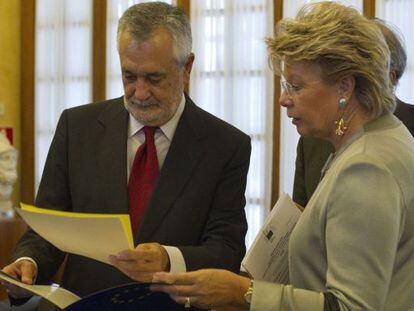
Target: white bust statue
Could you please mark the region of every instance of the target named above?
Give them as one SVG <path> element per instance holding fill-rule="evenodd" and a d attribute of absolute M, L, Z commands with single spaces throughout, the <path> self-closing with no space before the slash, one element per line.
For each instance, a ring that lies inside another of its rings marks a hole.
<path fill-rule="evenodd" d="M 16 167 L 17 161 L 17 151 L 10 143 L 4 131 L 0 130 L 0 213 L 8 215 L 13 214 L 11 196 L 13 189 L 13 185 L 17 179 L 17 171 Z"/>

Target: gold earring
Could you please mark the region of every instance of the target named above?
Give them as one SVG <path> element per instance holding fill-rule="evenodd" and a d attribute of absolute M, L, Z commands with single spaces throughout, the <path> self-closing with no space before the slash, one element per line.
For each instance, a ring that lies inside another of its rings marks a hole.
<path fill-rule="evenodd" d="M 345 124 L 343 117 L 342 116 L 339 120 L 335 121 L 335 125 L 337 126 L 335 130 L 335 134 L 338 136 L 342 136 L 348 128 Z"/>

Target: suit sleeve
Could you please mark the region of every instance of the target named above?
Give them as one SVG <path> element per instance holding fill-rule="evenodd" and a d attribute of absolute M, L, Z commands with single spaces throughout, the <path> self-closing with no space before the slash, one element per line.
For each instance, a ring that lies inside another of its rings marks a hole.
<path fill-rule="evenodd" d="M 247 223 L 244 209 L 246 202 L 244 194 L 246 189 L 247 175 L 250 159 L 251 147 L 250 138 L 244 135 L 242 140 L 225 167 L 218 183 L 216 189 L 202 238 L 199 246 L 185 246 L 179 247 L 185 258 L 187 270 L 190 271 L 208 267 L 213 268 L 221 268 L 230 270 L 239 273 L 241 261 L 245 253 L 245 235 L 247 231 Z"/>
<path fill-rule="evenodd" d="M 70 210 L 71 206 L 70 196 L 67 179 L 67 129 L 66 112 L 63 112 L 59 120 L 56 131 L 49 150 L 38 192 L 36 198 L 35 205 L 44 208 L 50 208 L 60 210 Z M 38 272 L 37 283 L 41 284 L 49 282 L 50 278 L 55 274 L 66 255 L 29 228 L 18 243 L 12 258 L 29 257 L 35 260 L 38 266 Z"/>
<path fill-rule="evenodd" d="M 306 192 L 305 173 L 305 169 L 303 143 L 303 137 L 300 137 L 297 147 L 297 154 L 295 164 L 295 171 L 293 191 L 293 201 L 305 208 L 308 201 L 308 198 Z"/>

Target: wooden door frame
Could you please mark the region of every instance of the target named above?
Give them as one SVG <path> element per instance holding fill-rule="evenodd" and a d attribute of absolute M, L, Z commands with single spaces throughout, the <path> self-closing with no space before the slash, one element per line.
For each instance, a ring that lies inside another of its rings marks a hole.
<path fill-rule="evenodd" d="M 370 18 L 375 17 L 375 13 L 376 8 L 375 4 L 375 0 L 363 0 L 363 13 L 365 16 Z"/>
<path fill-rule="evenodd" d="M 21 108 L 21 150 L 20 154 L 21 168 L 20 178 L 21 182 L 20 201 L 31 204 L 34 202 L 34 174 L 35 152 L 34 144 L 35 116 L 35 89 L 34 85 L 35 73 L 35 16 L 36 0 L 21 0 L 21 52 L 21 100 L 20 104 Z"/>
<path fill-rule="evenodd" d="M 93 102 L 103 101 L 106 97 L 106 53 L 107 45 L 106 47 L 107 31 L 107 0 L 93 0 L 93 7 L 92 42 L 92 98 Z"/>
<path fill-rule="evenodd" d="M 279 77 L 275 76 L 274 79 L 274 101 L 273 118 L 273 145 L 272 168 L 271 195 L 271 205 L 268 209 L 272 208 L 278 199 L 279 195 L 280 179 L 280 142 L 281 124 L 280 107 L 278 103 L 280 95 L 280 81 Z M 274 10 L 274 26 L 283 18 L 283 0 L 273 0 Z"/>

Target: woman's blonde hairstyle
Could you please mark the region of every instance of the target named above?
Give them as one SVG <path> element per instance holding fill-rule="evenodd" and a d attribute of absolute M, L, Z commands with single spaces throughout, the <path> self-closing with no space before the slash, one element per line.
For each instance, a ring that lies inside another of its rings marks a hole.
<path fill-rule="evenodd" d="M 371 117 L 377 117 L 388 111 L 393 111 L 395 107 L 395 101 L 389 76 L 390 53 L 384 38 L 378 26 L 372 21 L 362 16 L 357 10 L 334 2 L 325 1 L 306 5 L 299 11 L 295 19 L 282 19 L 277 25 L 274 37 L 266 39 L 271 65 L 277 75 L 281 75 L 283 63 L 286 59 L 290 61 L 303 61 L 317 64 L 321 66 L 323 74 L 322 79 L 325 83 L 334 83 L 347 76 L 353 76 L 355 80 L 355 96 Z"/>

